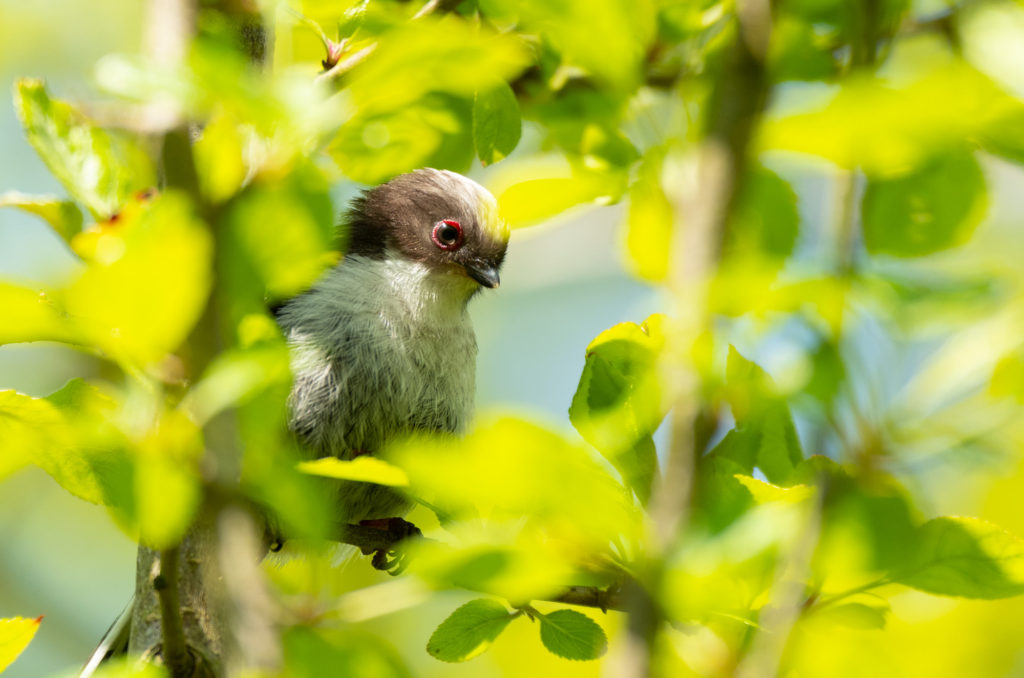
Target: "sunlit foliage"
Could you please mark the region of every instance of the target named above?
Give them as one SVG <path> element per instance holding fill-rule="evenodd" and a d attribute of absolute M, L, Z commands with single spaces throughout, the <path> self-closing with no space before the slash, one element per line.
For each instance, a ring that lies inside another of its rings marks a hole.
<path fill-rule="evenodd" d="M 78 268 L 64 286 L 45 290 L 0 280 L 0 342 L 57 341 L 97 357 L 103 376 L 74 380 L 46 398 L 0 391 L 0 476 L 38 465 L 74 496 L 107 507 L 113 521 L 144 545 L 161 548 L 178 544 L 214 496 L 253 503 L 272 515 L 309 553 L 264 569 L 281 608 L 282 675 L 410 675 L 393 648 L 412 639 L 371 635 L 350 625 L 458 588 L 483 594 L 438 620 L 425 651 L 443 662 L 465 662 L 509 640 L 571 660 L 615 659 L 644 595 L 656 611 L 648 649 L 652 674 L 710 676 L 1006 675 L 1020 663 L 1018 639 L 982 638 L 1024 623 L 1022 602 L 972 604 L 1024 594 L 1024 524 L 1019 509 L 1024 378 L 1023 239 L 1013 209 L 997 211 L 999 181 L 1019 181 L 1024 152 L 1024 65 L 1001 52 L 1024 41 L 1024 8 L 1009 2 L 618 0 L 465 0 L 419 17 L 420 4 L 390 0 L 263 2 L 278 47 L 265 67 L 251 63 L 221 2 L 204 2 L 185 58 L 173 64 L 142 54 L 107 56 L 96 65 L 98 87 L 125 113 L 105 127 L 37 79 L 20 80 L 12 99 L 26 135 L 67 195 L 0 194 L 0 205 L 36 214 L 69 244 Z M 506 411 L 482 416 L 464 439 L 414 438 L 380 452 L 382 459 L 304 461 L 286 426 L 288 350 L 268 307 L 303 291 L 342 256 L 330 187 L 340 182 L 373 184 L 424 165 L 464 172 L 497 164 L 488 178 L 513 229 L 622 202 L 624 263 L 640 279 L 664 289 L 664 314 L 624 319 L 579 348 L 586 361 L 563 427 Z M 337 479 L 391 485 L 418 503 L 411 517 L 430 537 L 407 546 L 407 587 L 349 592 L 330 571 L 336 556 L 324 546 L 339 523 L 322 498 Z M 703 143 L 725 137 L 738 156 L 706 281 L 679 275 Z M 666 461 L 680 440 L 690 440 L 689 497 L 672 540 L 660 539 L 657 509 Z M 707 306 L 692 343 L 680 346 L 680 281 L 699 285 Z M 37 622 L 2 620 L 0 668 L 28 642 Z M 664 422 L 681 398 L 698 398 L 685 432 Z M 568 585 L 599 593 L 585 613 L 560 597 Z M 755 28 L 771 38 L 737 67 L 735 53 Z M 983 502 L 952 491 L 964 475 L 990 488 Z M 125 665 L 102 675 L 151 675 Z M 749 120 L 728 110 L 749 98 Z M 763 5 L 761 15 L 745 16 L 742 5 Z M 496 660 L 522 670 L 510 652 Z M 532 637 L 512 634 L 532 622 Z"/>

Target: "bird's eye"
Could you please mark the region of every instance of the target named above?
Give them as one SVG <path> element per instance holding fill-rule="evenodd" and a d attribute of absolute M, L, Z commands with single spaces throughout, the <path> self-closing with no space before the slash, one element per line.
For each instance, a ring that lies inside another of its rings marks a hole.
<path fill-rule="evenodd" d="M 436 223 L 432 232 L 432 240 L 440 249 L 450 251 L 458 249 L 462 245 L 463 239 L 463 234 L 461 226 L 459 222 L 454 220 L 446 219 Z"/>

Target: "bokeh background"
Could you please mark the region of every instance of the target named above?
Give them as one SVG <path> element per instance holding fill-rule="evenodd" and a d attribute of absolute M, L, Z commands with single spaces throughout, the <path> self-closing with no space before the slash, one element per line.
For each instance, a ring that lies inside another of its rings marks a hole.
<path fill-rule="evenodd" d="M 1024 258 L 1024 175 L 1018 167 L 987 156 L 982 161 L 989 187 L 984 219 L 969 245 L 921 263 L 888 262 L 894 270 L 921 275 L 950 271 L 999 284 L 999 299 L 965 299 L 926 307 L 903 299 L 854 301 L 857 322 L 842 347 L 854 394 L 882 434 L 914 434 L 914 418 L 946 417 L 945 444 L 930 434 L 898 441 L 913 452 L 902 459 L 901 477 L 925 499 L 924 512 L 982 516 L 1024 535 L 1024 468 L 1016 451 L 1022 434 L 1013 412 L 1002 409 L 987 417 L 965 408 L 942 414 L 943 397 L 984 391 L 1000 357 L 1015 346 Z M 531 412 L 569 430 L 567 411 L 582 368 L 586 343 L 615 322 L 638 321 L 667 305 L 656 290 L 631 277 L 624 263 L 623 205 L 578 210 L 550 223 L 514 233 L 500 291 L 479 296 L 471 308 L 479 337 L 478 407 L 501 407 Z M 25 469 L 0 484 L 0 617 L 46 615 L 36 640 L 7 673 L 12 678 L 33 678 L 76 669 L 127 601 L 133 588 L 135 544 L 115 527 L 103 509 L 72 498 L 38 469 Z M 10 104 L 10 85 L 19 75 L 45 78 L 55 96 L 85 102 L 94 97 L 93 65 L 104 54 L 139 50 L 143 4 L 134 0 L 0 0 L 0 190 L 58 194 L 62 192 L 25 140 Z M 894 595 L 888 630 L 848 630 L 815 640 L 814 675 L 1024 676 L 1024 603 L 1019 598 L 996 602 L 964 601 L 908 591 Z M 525 624 L 514 625 L 490 652 L 465 666 L 437 663 L 422 650 L 431 631 L 461 599 L 453 593 L 366 623 L 384 638 L 419 639 L 393 643 L 417 676 L 599 675 L 602 664 L 567 662 L 546 654 L 536 642 L 517 642 L 517 636 L 536 633 Z M 813 264 L 834 246 L 833 224 L 840 199 L 833 167 L 780 154 L 766 160 L 796 187 L 802 221 L 800 243 L 789 265 L 796 272 Z M 965 27 L 965 57 L 1013 94 L 1024 97 L 1024 7 L 1008 1 L 976 14 Z M 43 286 L 61 282 L 75 264 L 65 245 L 40 221 L 15 210 L 0 209 L 0 277 Z M 755 357 L 785 388 L 796 392 L 807 383 L 812 340 L 787 327 L 770 327 L 755 321 L 734 321 L 723 329 L 748 357 Z M 48 345 L 0 346 L 0 387 L 34 395 L 51 393 L 71 377 L 88 375 L 94 364 L 71 349 Z M 797 108 L 823 94 L 819 85 L 790 85 L 778 90 L 774 111 Z M 309 58 L 320 48 L 314 36 L 296 36 L 280 58 Z M 352 564 L 343 573 L 367 585 L 384 581 L 363 564 Z M 358 187 L 341 181 L 332 192 L 339 214 Z M 703 654 L 714 662 L 715 640 L 700 636 L 685 642 L 708 643 Z M 918 15 L 941 10 L 944 2 L 916 2 Z M 985 322 L 1000 313 L 1016 318 L 999 330 Z M 487 186 L 494 173 L 475 167 L 472 175 Z M 536 148 L 528 127 L 519 154 Z M 812 414 L 798 412 L 798 426 L 808 431 Z M 974 331 L 951 337 L 950 327 L 970 327 L 976 317 Z M 599 620 L 610 630 L 620 622 L 614 613 Z M 930 383 L 917 378 L 931 362 Z"/>

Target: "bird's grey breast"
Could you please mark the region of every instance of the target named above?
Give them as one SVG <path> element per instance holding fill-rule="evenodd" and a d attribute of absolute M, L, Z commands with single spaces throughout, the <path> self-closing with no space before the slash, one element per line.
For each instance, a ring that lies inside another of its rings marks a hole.
<path fill-rule="evenodd" d="M 476 342 L 464 305 L 468 296 L 461 293 L 462 281 L 440 279 L 412 261 L 348 258 L 307 294 L 288 304 L 280 319 L 291 346 L 294 383 L 290 399 L 291 427 L 316 455 L 349 458 L 355 454 L 377 452 L 394 437 L 419 430 L 459 432 L 464 429 L 472 413 L 475 378 Z"/>

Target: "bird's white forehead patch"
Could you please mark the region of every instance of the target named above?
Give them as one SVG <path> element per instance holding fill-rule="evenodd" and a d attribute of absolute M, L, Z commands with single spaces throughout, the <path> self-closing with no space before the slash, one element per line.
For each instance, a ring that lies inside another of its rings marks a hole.
<path fill-rule="evenodd" d="M 443 176 L 450 182 L 452 192 L 475 211 L 478 224 L 494 239 L 507 242 L 509 235 L 509 226 L 500 216 L 496 199 L 487 189 L 472 179 L 448 170 L 433 170 Z"/>

